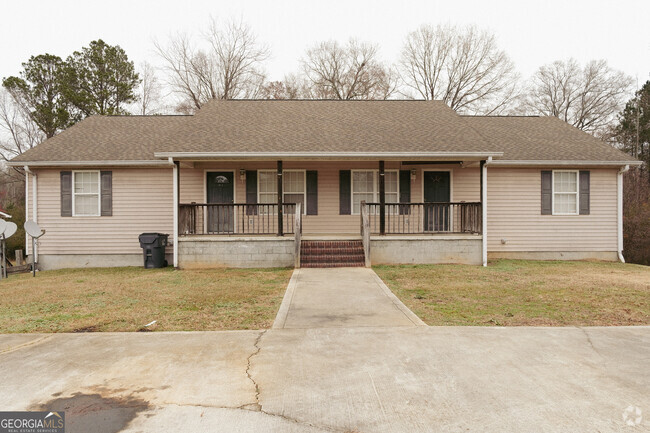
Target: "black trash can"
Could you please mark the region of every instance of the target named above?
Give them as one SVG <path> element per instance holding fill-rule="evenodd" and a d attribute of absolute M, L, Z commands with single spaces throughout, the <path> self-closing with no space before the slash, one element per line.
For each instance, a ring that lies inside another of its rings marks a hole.
<path fill-rule="evenodd" d="M 142 233 L 139 237 L 140 246 L 143 250 L 144 268 L 162 268 L 167 266 L 168 264 L 165 258 L 165 248 L 168 242 L 168 234 L 156 233 Z"/>

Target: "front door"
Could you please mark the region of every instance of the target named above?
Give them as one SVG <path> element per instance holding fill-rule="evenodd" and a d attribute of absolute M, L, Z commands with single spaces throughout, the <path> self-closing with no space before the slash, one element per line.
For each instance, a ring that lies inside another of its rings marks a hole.
<path fill-rule="evenodd" d="M 206 176 L 207 186 L 207 204 L 234 204 L 234 195 L 233 184 L 234 176 L 232 172 L 208 172 Z M 230 233 L 234 231 L 234 206 L 208 206 L 207 229 L 208 233 Z"/>
<path fill-rule="evenodd" d="M 450 202 L 450 171 L 423 171 L 424 187 L 424 231 L 436 232 L 449 230 L 450 220 L 450 206 L 446 203 Z"/>

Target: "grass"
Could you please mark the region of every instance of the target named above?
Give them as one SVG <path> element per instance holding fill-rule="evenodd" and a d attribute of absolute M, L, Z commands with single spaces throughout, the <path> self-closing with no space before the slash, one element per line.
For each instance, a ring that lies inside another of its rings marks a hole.
<path fill-rule="evenodd" d="M 142 331 L 144 325 L 156 320 L 155 326 L 149 327 L 159 331 L 221 330 L 232 329 L 257 329 L 270 327 L 277 312 L 291 274 L 291 269 L 223 269 L 199 270 L 147 269 L 131 267 L 117 268 L 71 269 L 39 272 L 34 279 L 30 274 L 11 275 L 9 279 L 0 281 L 0 333 L 115 331 Z"/>
<path fill-rule="evenodd" d="M 423 320 L 429 325 L 520 326 L 571 326 L 650 325 L 650 267 L 629 264 L 594 262 L 550 262 L 501 260 L 493 262 L 486 268 L 476 266 L 452 265 L 375 266 L 374 269 L 398 297 Z"/>

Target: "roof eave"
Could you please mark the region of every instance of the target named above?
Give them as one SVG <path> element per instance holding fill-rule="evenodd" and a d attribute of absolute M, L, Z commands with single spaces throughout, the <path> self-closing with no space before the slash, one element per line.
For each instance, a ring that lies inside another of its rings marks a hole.
<path fill-rule="evenodd" d="M 8 166 L 20 167 L 24 166 L 35 167 L 55 167 L 64 166 L 68 167 L 95 166 L 152 166 L 156 167 L 165 166 L 169 166 L 169 162 L 160 160 L 111 160 L 89 161 L 12 161 L 7 162 Z"/>
<path fill-rule="evenodd" d="M 282 160 L 301 159 L 366 159 L 370 158 L 379 159 L 394 160 L 409 159 L 413 160 L 424 159 L 439 159 L 443 160 L 462 159 L 467 160 L 474 159 L 478 160 L 502 156 L 504 152 L 157 152 L 153 155 L 158 158 L 167 158 L 193 160 L 226 159 L 253 160 L 271 160 L 284 159 Z"/>
<path fill-rule="evenodd" d="M 638 166 L 642 165 L 642 161 L 632 160 L 628 161 L 578 160 L 493 160 L 491 163 L 492 166 L 610 166 L 617 167 L 629 165 L 632 166 Z"/>

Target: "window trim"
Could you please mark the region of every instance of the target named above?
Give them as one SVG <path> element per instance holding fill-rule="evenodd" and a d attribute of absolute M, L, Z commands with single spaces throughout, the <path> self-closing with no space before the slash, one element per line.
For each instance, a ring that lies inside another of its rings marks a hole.
<path fill-rule="evenodd" d="M 551 215 L 564 216 L 576 216 L 580 215 L 580 179 L 579 170 L 552 170 L 552 178 L 551 211 Z M 555 212 L 555 197 L 556 193 L 555 188 L 555 173 L 574 173 L 576 176 L 576 192 L 557 192 L 557 194 L 574 194 L 576 198 L 575 212 L 565 213 Z"/>
<path fill-rule="evenodd" d="M 101 174 L 100 170 L 72 170 L 72 187 L 71 185 L 72 193 L 72 217 L 101 217 Z M 97 199 L 97 214 L 86 214 L 80 215 L 76 213 L 76 196 L 79 195 L 96 195 L 93 193 L 75 193 L 75 187 L 76 177 L 77 173 L 96 173 L 97 175 L 98 186 Z"/>
<path fill-rule="evenodd" d="M 306 169 L 283 169 L 283 204 L 285 199 L 284 197 L 286 193 L 284 186 L 284 173 L 293 172 L 303 172 L 303 197 L 302 214 L 306 215 L 307 200 L 306 175 Z M 261 178 L 260 173 L 264 172 L 268 172 L 275 173 L 277 178 L 277 170 L 271 169 L 257 169 L 257 202 L 261 204 L 260 197 L 260 182 Z M 300 194 L 298 193 L 288 193 L 291 194 Z M 277 190 L 276 192 L 276 200 L 277 198 Z"/>
<path fill-rule="evenodd" d="M 350 171 L 350 215 L 360 215 L 360 212 L 354 213 L 354 172 L 373 172 L 373 202 L 379 202 L 379 180 L 378 176 L 379 170 L 377 169 L 355 169 Z M 384 170 L 385 173 L 392 172 L 396 172 L 397 190 L 397 202 L 393 203 L 386 202 L 389 204 L 395 204 L 399 203 L 400 195 L 400 182 L 399 169 L 388 169 Z"/>

